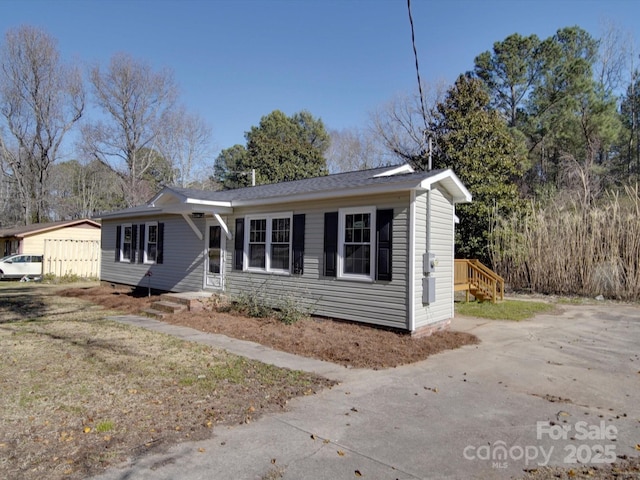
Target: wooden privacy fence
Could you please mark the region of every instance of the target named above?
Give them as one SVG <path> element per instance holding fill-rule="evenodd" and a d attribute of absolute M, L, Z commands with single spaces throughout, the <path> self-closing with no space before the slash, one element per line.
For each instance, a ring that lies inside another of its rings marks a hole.
<path fill-rule="evenodd" d="M 43 264 L 43 275 L 52 274 L 56 276 L 76 275 L 82 278 L 99 278 L 100 274 L 100 257 L 101 253 L 99 240 L 46 239 L 44 241 Z"/>

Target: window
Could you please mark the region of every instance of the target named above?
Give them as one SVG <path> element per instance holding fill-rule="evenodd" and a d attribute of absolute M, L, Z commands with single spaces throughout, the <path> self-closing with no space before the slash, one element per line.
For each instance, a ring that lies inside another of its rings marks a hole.
<path fill-rule="evenodd" d="M 392 281 L 392 272 L 393 244 L 392 240 L 394 209 L 385 209 L 377 210 L 372 207 L 359 207 L 324 213 L 323 273 L 324 277 L 333 277 L 369 281 Z"/>
<path fill-rule="evenodd" d="M 282 273 L 290 273 L 292 215 L 288 212 L 257 217 L 247 217 L 245 221 L 248 229 L 248 234 L 246 242 L 247 262 L 246 270 L 252 270 Z"/>
<path fill-rule="evenodd" d="M 157 259 L 158 247 L 158 226 L 157 222 L 145 224 L 145 230 L 144 259 L 144 263 L 148 264 L 152 264 L 156 263 Z"/>
<path fill-rule="evenodd" d="M 272 269 L 283 270 L 288 271 L 290 263 L 289 259 L 290 247 L 290 232 L 291 218 L 278 218 L 271 221 L 271 265 Z"/>
<path fill-rule="evenodd" d="M 266 227 L 267 224 L 266 219 L 256 219 L 254 220 L 250 220 L 249 231 L 249 247 L 248 251 L 249 255 L 249 268 L 266 269 L 266 240 L 267 236 Z"/>
<path fill-rule="evenodd" d="M 358 208 L 339 209 L 338 270 L 338 278 L 368 280 L 373 281 L 375 275 L 373 270 L 375 247 L 375 236 L 372 232 L 375 224 L 375 207 L 358 207 Z"/>
<path fill-rule="evenodd" d="M 115 262 L 155 264 L 163 264 L 163 251 L 164 223 L 158 222 L 150 222 L 147 224 L 125 224 L 116 226 Z"/>
<path fill-rule="evenodd" d="M 132 262 L 132 247 L 133 229 L 131 224 L 126 225 L 122 225 L 121 236 L 120 262 L 127 261 Z"/>

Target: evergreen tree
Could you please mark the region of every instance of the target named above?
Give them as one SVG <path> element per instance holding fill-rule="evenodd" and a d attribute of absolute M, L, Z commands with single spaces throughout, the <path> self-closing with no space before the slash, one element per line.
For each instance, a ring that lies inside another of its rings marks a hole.
<path fill-rule="evenodd" d="M 313 117 L 309 112 L 303 111 L 288 117 L 278 109 L 262 118 L 258 126 L 253 126 L 245 135 L 247 142 L 246 149 L 240 145 L 224 150 L 216 160 L 214 174 L 217 180 L 223 183 L 226 188 L 235 188 L 239 186 L 250 185 L 246 175 L 254 169 L 256 184 L 265 184 L 309 178 L 326 175 L 328 171 L 324 154 L 329 145 L 330 138 L 321 120 Z"/>
<path fill-rule="evenodd" d="M 473 203 L 458 206 L 457 212 L 461 222 L 456 227 L 456 256 L 462 258 L 478 258 L 485 262 L 489 262 L 488 245 L 491 217 L 496 214 L 507 215 L 523 206 L 514 180 L 521 174 L 521 168 L 526 156 L 524 146 L 516 142 L 510 133 L 507 124 L 498 112 L 489 108 L 490 98 L 481 80 L 464 75 L 458 78 L 444 100 L 437 108 L 438 114 L 432 127 L 437 137 L 437 146 L 434 156 L 434 168 L 451 168 L 473 195 Z"/>

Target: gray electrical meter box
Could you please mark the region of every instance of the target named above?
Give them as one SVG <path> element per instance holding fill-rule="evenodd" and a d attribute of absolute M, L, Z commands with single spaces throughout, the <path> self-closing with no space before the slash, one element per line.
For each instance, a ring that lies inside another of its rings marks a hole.
<path fill-rule="evenodd" d="M 437 262 L 435 254 L 431 253 L 427 253 L 423 254 L 423 270 L 424 274 L 434 273 Z"/>
<path fill-rule="evenodd" d="M 435 277 L 424 277 L 422 280 L 422 304 L 430 304 L 435 302 Z"/>

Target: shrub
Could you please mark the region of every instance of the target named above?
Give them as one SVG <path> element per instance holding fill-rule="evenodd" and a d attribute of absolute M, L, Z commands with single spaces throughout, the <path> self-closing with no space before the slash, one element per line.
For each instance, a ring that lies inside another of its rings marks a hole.
<path fill-rule="evenodd" d="M 313 306 L 307 306 L 302 299 L 307 297 L 299 292 L 291 291 L 291 288 L 284 285 L 279 286 L 276 290 L 288 293 L 277 295 L 269 294 L 266 290 L 268 281 L 266 280 L 256 288 L 252 285 L 234 298 L 229 307 L 231 309 L 248 316 L 256 318 L 265 318 L 272 317 L 276 318 L 285 324 L 292 324 L 312 314 Z M 274 279 L 269 279 L 270 284 L 274 283 Z"/>

